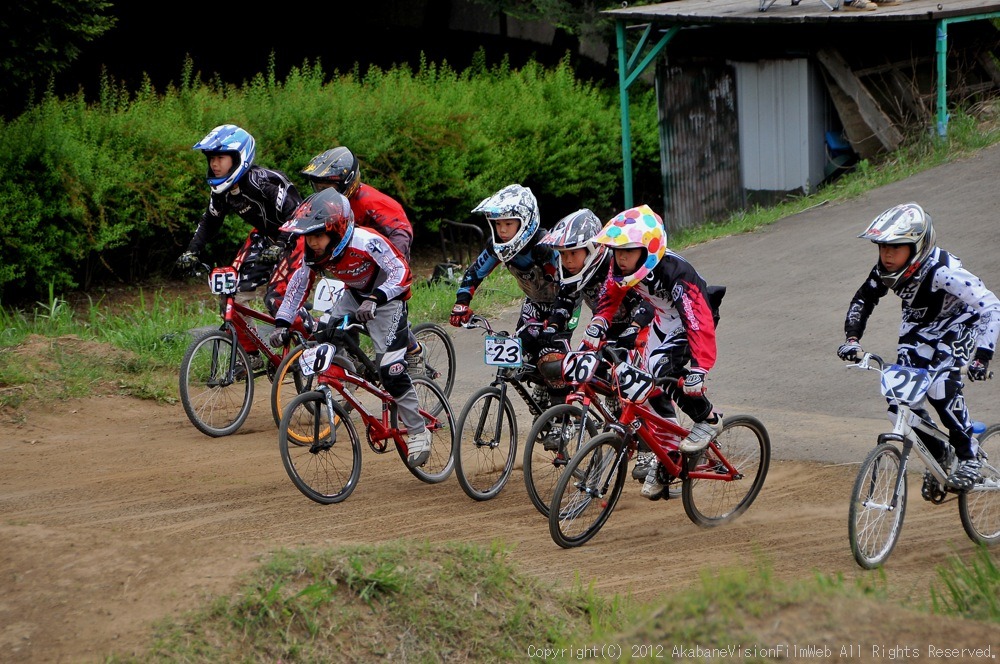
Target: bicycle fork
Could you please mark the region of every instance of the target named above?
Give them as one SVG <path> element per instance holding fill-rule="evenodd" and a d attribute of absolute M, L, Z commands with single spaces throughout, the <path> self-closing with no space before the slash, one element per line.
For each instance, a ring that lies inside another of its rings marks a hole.
<path fill-rule="evenodd" d="M 310 454 L 316 454 L 331 449 L 336 442 L 336 429 L 337 417 L 334 410 L 334 405 L 333 390 L 324 385 L 319 388 L 323 393 L 324 397 L 324 407 L 326 411 L 330 425 L 330 431 L 329 436 L 320 439 L 320 432 L 323 427 L 323 420 L 319 413 L 314 413 L 313 422 L 313 437 L 315 442 L 310 447 Z"/>

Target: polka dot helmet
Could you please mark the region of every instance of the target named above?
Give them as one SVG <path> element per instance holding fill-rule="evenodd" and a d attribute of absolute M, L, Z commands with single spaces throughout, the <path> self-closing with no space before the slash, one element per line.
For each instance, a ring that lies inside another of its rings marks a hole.
<path fill-rule="evenodd" d="M 667 249 L 666 234 L 662 219 L 646 204 L 623 211 L 609 221 L 593 241 L 597 244 L 605 245 L 613 249 L 642 248 L 646 250 L 646 255 L 634 272 L 628 275 L 619 274 L 616 265 L 612 263 L 612 278 L 623 287 L 629 288 L 638 284 L 647 276 L 663 257 Z"/>

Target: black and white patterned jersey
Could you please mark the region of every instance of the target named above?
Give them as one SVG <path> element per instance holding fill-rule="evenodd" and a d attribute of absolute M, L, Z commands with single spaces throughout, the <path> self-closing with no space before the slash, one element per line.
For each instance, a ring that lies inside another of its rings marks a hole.
<path fill-rule="evenodd" d="M 967 364 L 978 350 L 991 359 L 1000 333 L 1000 300 L 980 279 L 965 268 L 957 257 L 937 246 L 914 276 L 893 290 L 902 299 L 902 311 L 899 332 L 899 353 L 901 358 L 908 358 L 912 364 L 933 370 L 949 366 Z M 879 277 L 876 265 L 851 300 L 845 322 L 846 337 L 862 338 L 872 310 L 889 290 Z"/>
<path fill-rule="evenodd" d="M 272 240 L 278 240 L 281 236 L 279 229 L 292 214 L 303 199 L 296 187 L 282 172 L 253 165 L 242 178 L 225 192 L 218 194 L 213 193 L 187 250 L 199 255 L 208 242 L 218 234 L 227 215 L 235 214 L 254 227 L 259 233 Z"/>

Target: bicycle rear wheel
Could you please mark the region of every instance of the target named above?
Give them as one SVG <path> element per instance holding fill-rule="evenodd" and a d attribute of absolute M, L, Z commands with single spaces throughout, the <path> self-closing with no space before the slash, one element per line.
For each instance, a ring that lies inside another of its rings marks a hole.
<path fill-rule="evenodd" d="M 620 497 L 626 478 L 628 465 L 623 440 L 616 432 L 606 432 L 591 439 L 569 461 L 554 490 L 548 516 L 550 536 L 560 547 L 567 548 L 579 546 L 590 540 L 606 522 Z"/>
<path fill-rule="evenodd" d="M 902 469 L 901 453 L 897 447 L 888 443 L 881 443 L 870 452 L 862 463 L 853 488 L 849 510 L 849 536 L 852 552 L 857 563 L 865 569 L 871 569 L 884 563 L 897 543 L 905 515 L 907 492 L 907 482 L 899 480 Z M 900 493 L 896 496 L 897 485 Z"/>
<path fill-rule="evenodd" d="M 454 467 L 453 451 L 454 447 L 455 421 L 450 403 L 437 383 L 425 378 L 410 378 L 418 398 L 419 408 L 423 413 L 426 425 L 431 432 L 431 447 L 430 454 L 425 464 L 412 469 L 407 463 L 407 453 L 400 444 L 396 446 L 398 454 L 410 472 L 421 481 L 428 483 L 439 483 L 447 479 Z M 399 426 L 396 409 L 394 405 L 391 414 L 391 425 L 395 428 Z"/>
<path fill-rule="evenodd" d="M 501 402 L 501 389 L 490 386 L 481 389 L 472 395 L 463 408 L 457 422 L 454 454 L 457 477 L 462 488 L 469 497 L 479 501 L 492 499 L 504 488 L 513 470 L 517 447 L 517 424 L 512 402 L 504 395 Z"/>
<path fill-rule="evenodd" d="M 716 472 L 720 479 L 686 479 L 682 484 L 682 498 L 685 511 L 690 519 L 696 524 L 703 527 L 713 527 L 729 522 L 745 512 L 759 494 L 767 474 L 770 457 L 770 445 L 769 436 L 763 424 L 754 417 L 738 415 L 725 419 L 723 430 L 716 439 L 698 458 L 694 470 L 702 472 Z M 737 473 L 736 478 L 730 479 L 726 462 L 731 465 Z"/>
<path fill-rule="evenodd" d="M 238 430 L 246 420 L 253 402 L 254 378 L 249 357 L 244 349 L 236 343 L 230 331 L 212 330 L 196 338 L 188 348 L 181 363 L 179 377 L 179 393 L 184 410 L 192 424 L 200 431 L 208 436 L 217 437 L 229 435 Z M 232 360 L 235 353 L 236 357 L 235 366 Z"/>
<path fill-rule="evenodd" d="M 968 536 L 975 542 L 991 546 L 1000 542 L 1000 423 L 989 427 L 978 436 L 980 453 L 982 481 L 959 495 L 959 508 L 962 524 Z"/>
<path fill-rule="evenodd" d="M 523 478 L 528 495 L 533 505 L 543 516 L 547 517 L 555 487 L 570 458 L 588 440 L 597 435 L 597 426 L 593 417 L 594 411 L 589 409 L 585 427 L 581 426 L 583 411 L 580 407 L 572 404 L 557 404 L 544 412 L 536 419 L 526 438 L 523 460 Z M 547 441 L 551 449 L 545 449 Z"/>
<path fill-rule="evenodd" d="M 424 362 L 426 377 L 436 383 L 442 390 L 446 397 L 450 397 L 454 386 L 456 363 L 456 353 L 452 339 L 446 330 L 439 325 L 428 322 L 413 325 L 412 331 L 423 349 L 422 353 Z"/>
<path fill-rule="evenodd" d="M 324 391 L 309 391 L 296 396 L 290 401 L 279 425 L 278 442 L 283 465 L 288 475 L 297 488 L 310 499 L 321 504 L 334 504 L 345 500 L 357 486 L 361 470 L 361 445 L 356 429 L 341 405 L 334 401 L 332 415 L 328 408 Z M 297 432 L 294 439 L 289 434 L 290 430 Z M 334 423 L 331 428 L 331 414 Z"/>

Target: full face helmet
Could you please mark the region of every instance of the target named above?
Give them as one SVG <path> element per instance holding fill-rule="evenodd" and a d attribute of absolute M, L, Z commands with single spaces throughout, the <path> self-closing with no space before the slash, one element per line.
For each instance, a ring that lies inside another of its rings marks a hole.
<path fill-rule="evenodd" d="M 347 147 L 335 147 L 315 156 L 301 172 L 311 183 L 314 191 L 319 191 L 325 187 L 332 187 L 348 198 L 354 195 L 361 184 L 360 179 L 359 163 L 355 155 Z"/>
<path fill-rule="evenodd" d="M 611 274 L 614 281 L 624 287 L 629 288 L 639 284 L 661 260 L 667 249 L 666 234 L 661 217 L 646 204 L 623 211 L 609 221 L 594 239 L 595 243 L 615 249 L 641 248 L 646 251 L 645 257 L 639 261 L 637 269 L 629 275 L 621 274 L 615 262 L 612 262 Z"/>
<path fill-rule="evenodd" d="M 471 212 L 484 214 L 488 221 L 493 239 L 493 247 L 499 259 L 505 264 L 526 246 L 539 229 L 540 223 L 537 202 L 530 189 L 513 183 L 484 200 Z M 520 222 L 519 229 L 511 239 L 501 243 L 495 233 L 494 222 L 501 219 L 514 219 Z"/>
<path fill-rule="evenodd" d="M 607 252 L 606 246 L 593 243 L 594 238 L 601 232 L 602 224 L 596 215 L 591 210 L 583 208 L 557 221 L 554 227 L 543 236 L 539 244 L 553 247 L 560 255 L 560 283 L 566 285 L 575 285 L 574 292 L 577 292 L 585 286 L 600 266 Z M 571 275 L 564 271 L 561 258 L 562 250 L 586 249 L 587 253 L 583 266 L 577 274 Z"/>
<path fill-rule="evenodd" d="M 936 246 L 935 234 L 931 219 L 918 204 L 911 202 L 893 207 L 880 214 L 859 237 L 870 240 L 877 245 L 908 245 L 912 246 L 909 260 L 901 269 L 892 272 L 888 271 L 879 259 L 876 269 L 883 283 L 891 289 L 900 287 L 915 274 Z"/>
<path fill-rule="evenodd" d="M 331 187 L 311 195 L 298 206 L 290 219 L 280 228 L 280 232 L 285 232 L 294 236 L 326 233 L 331 240 L 323 254 L 315 255 L 306 243 L 305 262 L 309 266 L 340 256 L 348 245 L 353 235 L 355 225 L 353 214 L 348 199 Z"/>
<path fill-rule="evenodd" d="M 191 148 L 203 152 L 208 160 L 217 155 L 227 154 L 232 157 L 233 164 L 230 172 L 217 178 L 209 166 L 206 179 L 213 193 L 220 194 L 231 188 L 253 165 L 255 154 L 255 141 L 252 135 L 236 125 L 230 124 L 225 124 L 216 127 Z"/>

